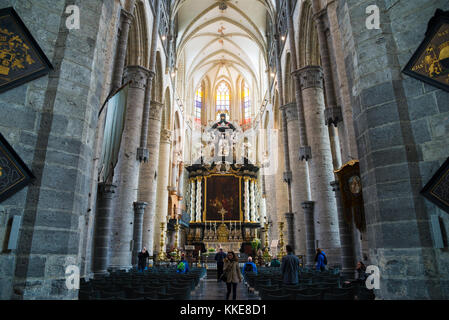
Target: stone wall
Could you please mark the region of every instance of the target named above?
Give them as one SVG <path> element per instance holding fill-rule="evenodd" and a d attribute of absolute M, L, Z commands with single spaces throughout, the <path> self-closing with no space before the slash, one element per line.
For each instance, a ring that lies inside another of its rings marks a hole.
<path fill-rule="evenodd" d="M 448 1 L 371 1 L 347 0 L 338 2 L 337 14 L 341 30 L 347 76 L 351 95 L 355 132 L 358 147 L 363 185 L 371 263 L 379 266 L 381 274 L 381 286 L 377 296 L 388 299 L 448 298 L 448 265 L 449 255 L 447 249 L 434 249 L 429 221 L 430 215 L 441 214 L 437 208 L 422 197 L 419 192 L 438 168 L 449 155 L 447 144 L 449 136 L 449 113 L 448 102 L 449 94 L 402 74 L 401 71 L 423 39 L 427 24 L 437 8 L 449 10 Z M 368 30 L 365 25 L 367 5 L 377 4 L 381 12 L 381 30 Z M 447 214 L 444 220 L 447 229 Z"/>
<path fill-rule="evenodd" d="M 105 60 L 104 49 L 106 45 L 106 36 L 115 2 L 98 0 L 82 1 L 69 0 L 49 1 L 1 0 L 0 8 L 13 6 L 29 29 L 55 68 L 49 75 L 33 81 L 0 95 L 0 103 L 3 115 L 0 120 L 0 130 L 37 177 L 36 182 L 1 204 L 9 215 L 21 215 L 22 220 L 17 251 L 10 252 L 3 250 L 0 255 L 0 299 L 75 299 L 78 292 L 67 290 L 65 283 L 65 267 L 71 264 L 81 266 L 82 239 L 86 225 L 95 133 L 105 79 L 104 75 L 110 61 Z M 67 30 L 65 8 L 73 4 L 79 5 L 81 15 L 80 30 Z"/>

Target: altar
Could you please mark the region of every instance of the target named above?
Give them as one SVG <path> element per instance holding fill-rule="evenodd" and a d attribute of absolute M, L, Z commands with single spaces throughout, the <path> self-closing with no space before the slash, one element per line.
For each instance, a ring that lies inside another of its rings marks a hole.
<path fill-rule="evenodd" d="M 261 197 L 259 182 L 259 168 L 251 163 L 247 158 L 242 156 L 246 153 L 239 153 L 239 128 L 237 124 L 229 124 L 222 118 L 221 125 L 215 124 L 206 131 L 206 152 L 192 165 L 186 167 L 190 181 L 189 189 L 188 208 L 191 219 L 187 239 L 188 244 L 207 250 L 213 248 L 217 250 L 221 247 L 226 251 L 243 252 L 251 248 L 251 242 L 260 234 L 259 230 L 261 226 L 261 217 L 259 205 Z"/>

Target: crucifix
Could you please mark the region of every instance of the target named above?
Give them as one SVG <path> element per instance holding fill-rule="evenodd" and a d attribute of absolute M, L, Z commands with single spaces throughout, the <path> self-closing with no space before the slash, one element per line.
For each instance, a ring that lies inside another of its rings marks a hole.
<path fill-rule="evenodd" d="M 227 212 L 223 207 L 222 209 L 218 211 L 222 216 L 222 222 L 224 222 L 224 216 Z"/>

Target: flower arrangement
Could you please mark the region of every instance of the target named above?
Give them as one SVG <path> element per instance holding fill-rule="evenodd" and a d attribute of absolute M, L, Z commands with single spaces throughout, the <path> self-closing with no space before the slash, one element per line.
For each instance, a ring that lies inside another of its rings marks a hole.
<path fill-rule="evenodd" d="M 261 246 L 261 242 L 260 239 L 256 238 L 255 237 L 251 243 L 251 247 L 252 246 L 254 252 L 258 252 L 257 251 L 260 247 Z"/>

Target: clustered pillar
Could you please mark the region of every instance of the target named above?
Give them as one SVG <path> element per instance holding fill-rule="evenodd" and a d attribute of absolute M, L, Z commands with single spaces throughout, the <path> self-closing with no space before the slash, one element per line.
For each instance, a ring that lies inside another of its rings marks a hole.
<path fill-rule="evenodd" d="M 316 250 L 315 245 L 315 234 L 314 211 L 314 201 L 306 201 L 302 203 L 302 207 L 304 211 L 305 228 L 306 236 L 306 256 L 305 254 L 306 262 L 306 267 L 313 267 L 314 263 L 315 251 Z"/>
<path fill-rule="evenodd" d="M 111 268 L 116 269 L 129 269 L 132 267 L 131 262 L 131 251 L 133 235 L 133 223 L 134 219 L 133 208 L 133 204 L 137 198 L 139 171 L 140 164 L 136 154 L 139 147 L 139 140 L 142 121 L 141 123 L 144 102 L 146 85 L 149 74 L 148 70 L 140 66 L 127 66 L 125 73 L 125 82 L 129 82 L 124 131 L 116 170 L 118 174 L 117 183 L 118 187 L 118 200 L 117 202 L 114 222 L 115 230 L 115 238 L 112 244 Z"/>
<path fill-rule="evenodd" d="M 99 186 L 97 210 L 95 225 L 94 242 L 94 258 L 93 269 L 94 275 L 101 275 L 106 274 L 109 264 L 109 254 L 108 256 L 109 249 L 111 230 L 113 218 L 112 212 L 113 202 L 116 186 L 111 184 L 101 183 Z"/>
<path fill-rule="evenodd" d="M 297 218 L 295 223 L 297 230 L 294 229 L 294 242 L 290 243 L 290 245 L 295 246 L 295 254 L 305 254 L 306 249 L 305 242 L 306 238 L 305 231 L 304 220 L 301 214 L 302 213 L 301 202 L 306 201 L 310 199 L 309 190 L 309 181 L 306 162 L 300 161 L 293 152 L 289 154 L 291 166 L 291 176 L 287 178 L 291 181 L 292 212 Z M 300 134 L 297 107 L 296 103 L 291 103 L 281 107 L 282 112 L 285 114 L 287 124 L 286 125 L 286 129 L 288 136 L 289 150 L 298 150 L 297 142 Z"/>
<path fill-rule="evenodd" d="M 169 197 L 168 187 L 169 181 L 170 149 L 172 138 L 172 131 L 163 129 L 160 136 L 159 161 L 157 181 L 157 194 L 156 211 L 155 234 L 154 241 L 156 241 L 156 246 L 159 253 L 165 252 L 165 248 L 161 246 L 162 239 L 164 239 L 165 235 L 168 210 L 168 195 Z M 164 223 L 164 227 L 162 229 L 162 223 Z"/>
<path fill-rule="evenodd" d="M 143 218 L 145 210 L 147 203 L 143 202 L 134 202 L 134 240 L 132 262 L 135 266 L 138 262 L 138 254 L 142 249 L 142 234 Z"/>
<path fill-rule="evenodd" d="M 328 129 L 325 125 L 324 118 L 323 72 L 320 66 L 307 66 L 295 72 L 296 76 L 301 80 L 301 88 L 305 107 L 305 115 L 307 126 L 307 134 L 312 152 L 312 157 L 308 161 L 311 191 L 311 199 L 315 200 L 316 222 L 318 234 L 318 246 L 326 252 L 329 263 L 332 264 L 340 260 L 340 241 L 337 210 L 335 197 L 330 187 L 330 183 L 334 180 L 332 156 Z"/>
<path fill-rule="evenodd" d="M 163 104 L 152 100 L 149 118 L 147 147 L 149 158 L 147 163 L 142 163 L 141 165 L 139 189 L 139 200 L 148 203 L 145 209 L 145 213 L 143 219 L 143 228 L 142 240 L 143 244 L 147 249 L 150 255 L 153 255 L 154 239 L 154 231 L 155 227 L 154 222 L 156 206 L 156 199 L 157 179 L 156 175 L 159 158 L 160 137 L 161 127 L 161 117 Z"/>

